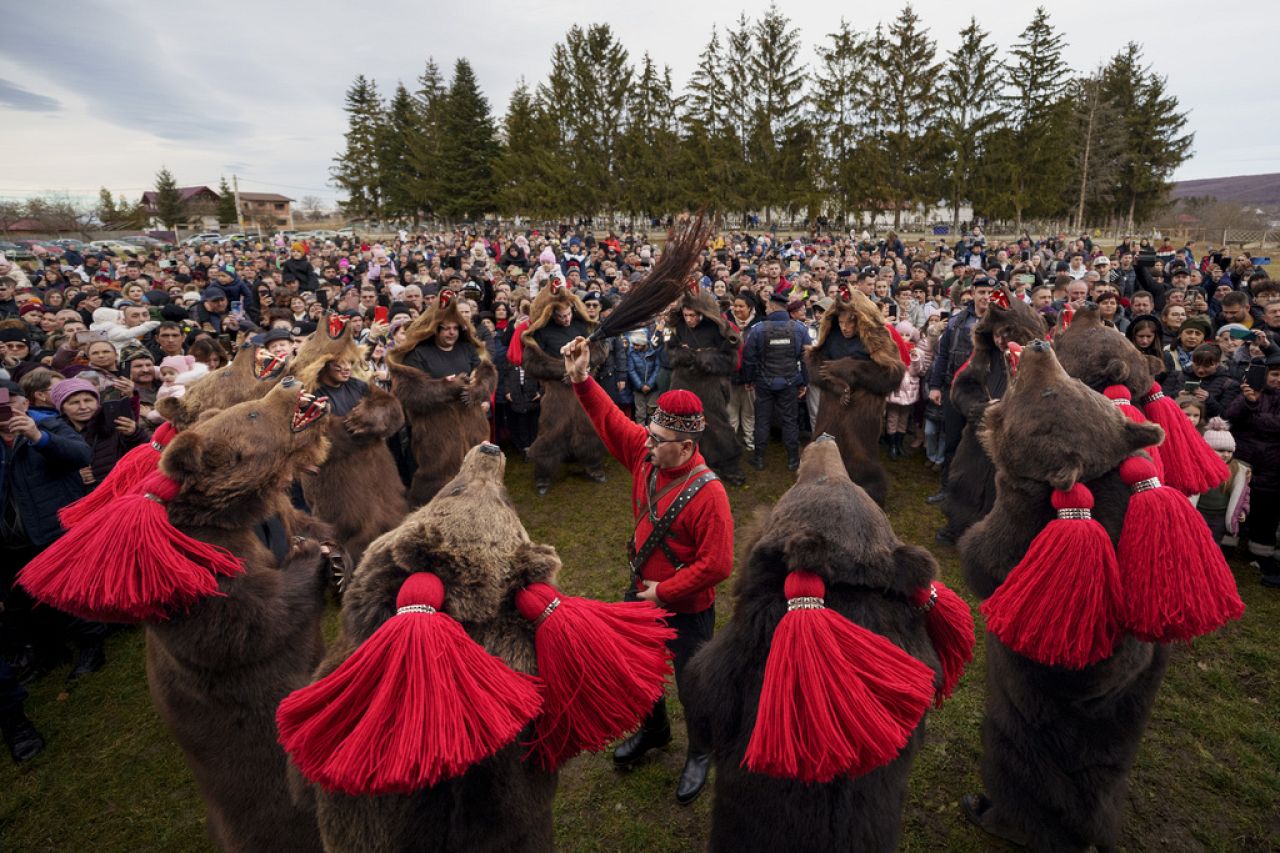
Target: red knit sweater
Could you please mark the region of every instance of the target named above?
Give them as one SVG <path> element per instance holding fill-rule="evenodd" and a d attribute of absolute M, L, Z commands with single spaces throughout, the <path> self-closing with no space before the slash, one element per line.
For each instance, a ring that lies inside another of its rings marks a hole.
<path fill-rule="evenodd" d="M 733 559 L 733 521 L 726 491 L 718 479 L 704 486 L 676 518 L 667 541 L 671 550 L 683 567 L 677 571 L 660 547 L 654 551 L 641 569 L 640 579 L 659 582 L 657 594 L 663 607 L 676 612 L 691 613 L 708 609 L 714 602 L 714 586 L 731 575 Z M 626 417 L 592 378 L 573 386 L 580 402 L 609 452 L 632 473 L 632 508 L 636 521 L 635 548 L 645 542 L 652 528 L 646 510 L 646 484 L 653 467 L 646 459 L 647 430 Z M 677 468 L 658 470 L 656 489 L 660 490 L 673 481 L 686 478 L 693 467 L 705 463 L 700 453 L 696 452 L 688 462 Z M 677 486 L 661 497 L 656 511 L 660 518 L 682 490 Z"/>

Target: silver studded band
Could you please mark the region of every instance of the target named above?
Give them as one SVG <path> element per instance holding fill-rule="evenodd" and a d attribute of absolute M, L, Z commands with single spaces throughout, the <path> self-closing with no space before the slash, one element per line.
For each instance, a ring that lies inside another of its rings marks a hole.
<path fill-rule="evenodd" d="M 551 600 L 544 610 L 539 616 L 535 622 L 535 628 L 540 627 L 561 604 L 561 599 L 557 597 Z"/>
<path fill-rule="evenodd" d="M 1158 478 L 1149 478 L 1134 483 L 1131 488 L 1133 493 L 1135 494 L 1159 488 L 1161 484 Z"/>
<path fill-rule="evenodd" d="M 1057 515 L 1059 519 L 1063 519 L 1086 520 L 1091 518 L 1091 513 L 1089 509 L 1079 508 L 1065 508 L 1057 510 Z"/>
<path fill-rule="evenodd" d="M 397 608 L 396 615 L 400 615 L 408 613 L 424 613 L 428 614 L 438 612 L 435 608 L 429 605 L 415 604 Z"/>
<path fill-rule="evenodd" d="M 822 609 L 825 607 L 825 601 L 822 597 L 801 596 L 790 598 L 787 603 L 788 611 Z"/>
<path fill-rule="evenodd" d="M 163 506 L 166 502 L 155 494 L 149 492 L 145 492 L 143 496 L 145 498 Z"/>
<path fill-rule="evenodd" d="M 1166 396 L 1162 391 L 1158 391 L 1150 395 L 1142 398 L 1142 401 L 1144 405 L 1163 398 Z"/>
<path fill-rule="evenodd" d="M 1117 407 L 1121 406 L 1125 406 L 1132 405 L 1132 402 L 1130 398 L 1113 398 L 1112 401 Z"/>
<path fill-rule="evenodd" d="M 928 613 L 936 605 L 938 598 L 938 593 L 935 585 L 930 584 L 929 591 L 929 597 L 924 603 L 917 605 L 915 609 L 921 613 Z"/>

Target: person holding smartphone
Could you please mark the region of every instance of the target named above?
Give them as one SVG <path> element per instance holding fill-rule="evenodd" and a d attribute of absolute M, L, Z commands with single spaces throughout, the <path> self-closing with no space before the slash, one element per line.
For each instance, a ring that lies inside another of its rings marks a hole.
<path fill-rule="evenodd" d="M 1236 457 L 1252 467 L 1250 510 L 1246 523 L 1245 536 L 1250 554 L 1258 558 L 1263 575 L 1262 584 L 1280 589 L 1280 564 L 1275 553 L 1277 527 L 1280 523 L 1280 348 L 1271 347 L 1262 361 L 1252 363 L 1246 371 L 1239 395 L 1224 409 L 1222 415 L 1231 425 L 1231 431 L 1236 441 Z"/>
<path fill-rule="evenodd" d="M 97 387 L 87 380 L 77 377 L 56 382 L 49 393 L 53 408 L 80 436 L 91 449 L 91 461 L 79 471 L 86 491 L 92 491 L 107 475 L 126 452 L 150 439 L 150 431 L 137 420 L 133 397 L 103 402 Z"/>

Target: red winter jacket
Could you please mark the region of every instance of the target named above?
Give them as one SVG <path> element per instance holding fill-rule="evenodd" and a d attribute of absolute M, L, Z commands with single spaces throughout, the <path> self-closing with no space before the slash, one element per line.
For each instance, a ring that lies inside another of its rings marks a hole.
<path fill-rule="evenodd" d="M 636 589 L 642 589 L 639 580 L 658 581 L 657 593 L 662 607 L 678 613 L 701 612 L 714 604 L 714 587 L 730 575 L 733 561 L 733 521 L 726 491 L 718 479 L 706 484 L 676 518 L 667 541 L 671 551 L 684 566 L 677 571 L 660 547 L 654 550 L 642 568 Z M 654 467 L 646 460 L 648 430 L 627 418 L 594 379 L 588 379 L 573 386 L 580 402 L 609 452 L 632 473 L 632 509 L 637 521 L 634 544 L 638 549 L 647 539 L 652 527 L 645 509 L 647 480 Z M 696 452 L 688 462 L 676 469 L 659 469 L 656 484 L 659 491 L 672 482 L 687 477 L 692 468 L 705 463 L 700 453 Z M 682 490 L 676 487 L 660 498 L 656 512 L 660 518 Z"/>

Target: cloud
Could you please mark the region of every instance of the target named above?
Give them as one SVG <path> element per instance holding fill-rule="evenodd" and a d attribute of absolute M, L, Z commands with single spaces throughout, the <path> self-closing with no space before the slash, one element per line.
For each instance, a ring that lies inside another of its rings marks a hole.
<path fill-rule="evenodd" d="M 5 79 L 0 78 L 0 106 L 31 112 L 57 112 L 63 109 L 62 104 L 56 99 L 30 91 Z"/>

